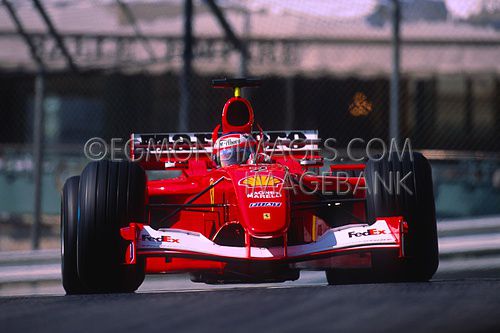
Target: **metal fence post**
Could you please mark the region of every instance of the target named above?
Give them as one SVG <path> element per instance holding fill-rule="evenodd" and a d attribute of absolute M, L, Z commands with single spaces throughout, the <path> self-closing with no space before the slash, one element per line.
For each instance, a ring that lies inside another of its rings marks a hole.
<path fill-rule="evenodd" d="M 400 70 L 400 19 L 401 17 L 399 0 L 392 0 L 392 34 L 391 38 L 392 52 L 391 69 L 390 92 L 390 102 L 389 141 L 393 139 L 397 142 L 399 142 L 399 137 L 400 133 L 399 128 L 399 92 Z"/>
<path fill-rule="evenodd" d="M 192 30 L 193 8 L 192 0 L 185 0 L 184 7 L 184 41 L 183 62 L 183 66 L 180 81 L 180 109 L 178 125 L 178 130 L 182 132 L 188 130 L 188 125 L 191 101 L 191 87 L 192 65 L 193 54 L 192 45 L 193 41 Z"/>
<path fill-rule="evenodd" d="M 44 95 L 45 75 L 42 69 L 37 72 L 35 80 L 34 116 L 33 146 L 34 166 L 34 207 L 33 218 L 32 241 L 32 249 L 38 249 L 40 244 L 41 224 L 42 214 L 41 210 L 42 188 L 43 164 L 43 153 L 44 131 Z"/>
<path fill-rule="evenodd" d="M 295 77 L 291 76 L 285 77 L 285 113 L 286 111 L 285 117 L 284 126 L 286 130 L 292 130 L 294 126 L 295 114 Z"/>
<path fill-rule="evenodd" d="M 250 34 L 251 26 L 251 19 L 249 10 L 245 7 L 241 7 L 241 12 L 243 16 L 243 32 L 242 37 L 244 40 L 245 45 Z M 240 61 L 239 76 L 242 77 L 246 77 L 248 74 L 248 67 L 249 57 L 247 53 L 245 52 L 240 52 Z"/>

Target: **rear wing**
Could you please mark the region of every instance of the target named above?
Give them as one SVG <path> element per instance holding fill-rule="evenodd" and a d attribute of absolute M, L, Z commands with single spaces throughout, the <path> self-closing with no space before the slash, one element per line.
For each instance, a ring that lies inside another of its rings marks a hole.
<path fill-rule="evenodd" d="M 190 161 L 204 161 L 211 166 L 213 159 L 213 146 L 212 133 L 206 132 L 196 133 L 144 133 L 131 135 L 130 158 L 139 161 L 145 169 L 180 169 L 187 168 Z M 261 150 L 275 160 L 280 161 L 296 160 L 305 167 L 320 167 L 322 163 L 319 147 L 320 142 L 317 130 L 294 130 L 290 131 L 279 131 L 251 132 Z"/>

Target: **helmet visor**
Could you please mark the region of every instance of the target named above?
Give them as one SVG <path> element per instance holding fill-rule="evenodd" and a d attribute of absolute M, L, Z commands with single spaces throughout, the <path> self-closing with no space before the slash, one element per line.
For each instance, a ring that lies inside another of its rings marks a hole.
<path fill-rule="evenodd" d="M 220 150 L 220 165 L 223 167 L 237 164 L 241 164 L 246 163 L 250 156 L 253 152 L 253 148 L 248 146 L 244 147 L 236 146 L 224 148 Z"/>

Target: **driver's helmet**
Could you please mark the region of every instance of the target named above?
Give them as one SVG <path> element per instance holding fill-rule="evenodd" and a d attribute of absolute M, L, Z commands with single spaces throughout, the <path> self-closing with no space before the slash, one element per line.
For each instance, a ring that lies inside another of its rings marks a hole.
<path fill-rule="evenodd" d="M 221 137 L 217 140 L 214 146 L 214 155 L 216 164 L 221 167 L 248 163 L 250 158 L 254 155 L 256 142 L 251 135 L 236 133 L 228 134 Z"/>

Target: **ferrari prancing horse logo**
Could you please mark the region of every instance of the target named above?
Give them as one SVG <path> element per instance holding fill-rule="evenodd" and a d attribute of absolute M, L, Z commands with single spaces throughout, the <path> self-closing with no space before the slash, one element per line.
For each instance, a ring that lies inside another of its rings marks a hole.
<path fill-rule="evenodd" d="M 263 213 L 263 219 L 266 220 L 270 220 L 271 218 L 271 214 L 269 213 Z"/>

